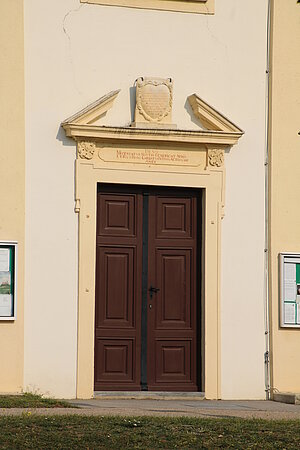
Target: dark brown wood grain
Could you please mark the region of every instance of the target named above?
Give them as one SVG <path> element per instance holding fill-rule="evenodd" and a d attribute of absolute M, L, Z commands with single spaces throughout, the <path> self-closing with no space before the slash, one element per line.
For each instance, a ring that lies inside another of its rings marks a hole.
<path fill-rule="evenodd" d="M 95 390 L 140 390 L 141 329 L 140 325 L 141 307 L 141 283 L 142 233 L 142 195 L 138 193 L 120 193 L 107 191 L 98 193 L 97 226 L 96 271 L 96 306 L 95 329 Z"/>
<path fill-rule="evenodd" d="M 154 192 L 149 198 L 149 239 L 148 284 L 160 289 L 151 299 L 149 294 L 148 325 L 148 390 L 177 391 L 197 391 L 196 360 L 197 343 L 196 322 L 197 284 L 196 280 L 197 260 L 197 197 L 190 194 L 186 196 L 174 191 L 171 196 Z"/>
<path fill-rule="evenodd" d="M 180 391 L 197 391 L 197 339 L 198 305 L 197 273 L 198 195 L 196 191 L 171 190 L 154 188 L 147 188 L 148 204 L 148 241 L 145 247 L 148 255 L 147 342 L 147 382 L 149 390 Z M 104 186 L 98 191 L 97 204 L 96 294 L 95 339 L 95 390 L 141 390 L 141 342 L 143 217 L 143 193 L 146 189 L 141 187 Z M 155 289 L 151 296 L 149 289 L 151 285 Z"/>

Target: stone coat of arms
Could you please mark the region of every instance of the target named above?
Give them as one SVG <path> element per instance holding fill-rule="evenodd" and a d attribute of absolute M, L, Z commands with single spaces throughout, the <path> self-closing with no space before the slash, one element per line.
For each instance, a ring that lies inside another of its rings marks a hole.
<path fill-rule="evenodd" d="M 171 116 L 173 97 L 173 84 L 171 79 L 151 78 L 138 78 L 136 86 L 136 115 L 135 122 L 142 122 L 171 123 Z"/>

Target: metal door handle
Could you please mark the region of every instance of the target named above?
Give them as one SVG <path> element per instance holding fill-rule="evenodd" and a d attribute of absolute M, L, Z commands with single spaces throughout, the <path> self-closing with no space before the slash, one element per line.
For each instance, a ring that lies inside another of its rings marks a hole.
<path fill-rule="evenodd" d="M 152 299 L 154 292 L 155 294 L 160 291 L 160 289 L 155 287 L 150 286 L 149 291 L 150 295 L 150 299 L 151 297 Z"/>

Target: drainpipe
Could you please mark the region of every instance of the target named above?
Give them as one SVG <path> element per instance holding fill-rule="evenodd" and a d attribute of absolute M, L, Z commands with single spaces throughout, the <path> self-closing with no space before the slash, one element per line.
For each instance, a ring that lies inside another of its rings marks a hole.
<path fill-rule="evenodd" d="M 270 394 L 271 390 L 270 383 L 270 316 L 269 293 L 270 254 L 269 243 L 269 164 L 270 142 L 270 81 L 270 52 L 271 28 L 272 0 L 268 0 L 267 25 L 267 54 L 266 77 L 266 87 L 265 112 L 266 110 L 265 125 L 266 134 L 265 143 L 265 249 L 264 266 L 265 270 L 264 293 L 264 310 L 265 332 L 265 351 L 264 355 L 265 371 L 265 386 L 266 400 L 270 400 Z"/>

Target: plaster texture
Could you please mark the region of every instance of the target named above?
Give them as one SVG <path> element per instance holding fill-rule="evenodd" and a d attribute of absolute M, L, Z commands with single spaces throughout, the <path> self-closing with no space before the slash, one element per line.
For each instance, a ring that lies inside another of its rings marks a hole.
<path fill-rule="evenodd" d="M 104 125 L 125 126 L 133 121 L 135 103 L 134 80 L 140 76 L 171 77 L 174 81 L 173 122 L 181 129 L 198 129 L 201 124 L 194 118 L 187 97 L 194 92 L 221 111 L 245 131 L 245 135 L 226 157 L 227 171 L 225 217 L 222 222 L 221 335 L 215 337 L 221 344 L 220 390 L 222 398 L 264 398 L 264 323 L 263 319 L 264 271 L 264 173 L 266 62 L 266 0 L 249 0 L 242 3 L 237 0 L 218 1 L 214 16 L 111 7 L 89 4 L 80 4 L 78 0 L 27 0 L 25 4 L 26 112 L 26 265 L 25 388 L 61 397 L 76 397 L 77 323 L 77 252 L 78 220 L 74 210 L 74 175 L 75 143 L 65 136 L 59 125 L 64 119 L 112 90 L 122 89 L 113 107 L 100 122 Z"/>
<path fill-rule="evenodd" d="M 300 361 L 299 357 L 300 335 L 300 329 L 285 329 L 279 327 L 279 287 L 278 270 L 279 264 L 278 253 L 283 252 L 300 252 L 299 228 L 300 218 L 299 204 L 300 188 L 299 180 L 300 174 L 300 138 L 298 134 L 300 130 L 299 122 L 300 106 L 299 96 L 300 82 L 300 63 L 298 55 L 300 36 L 300 5 L 279 0 L 275 2 L 272 17 L 272 33 L 273 37 L 271 51 L 271 87 L 272 91 L 270 139 L 271 143 L 270 176 L 270 246 L 271 250 L 270 259 L 271 270 L 270 275 L 270 299 L 272 326 L 271 339 L 272 388 L 274 392 L 291 393 L 300 393 Z"/>
<path fill-rule="evenodd" d="M 25 175 L 24 120 L 24 53 L 23 18 L 23 1 L 19 0 L 2 0 L 0 4 L 0 15 L 1 19 L 0 34 L 0 63 L 1 67 L 0 76 L 0 96 L 1 100 L 0 117 L 0 138 L 1 142 L 0 163 L 0 241 L 18 241 L 17 290 L 17 319 L 11 322 L 0 320 L 0 391 L 5 392 L 21 392 L 23 385 L 23 362 L 24 342 L 23 338 L 24 310 L 24 254 L 25 232 Z"/>

